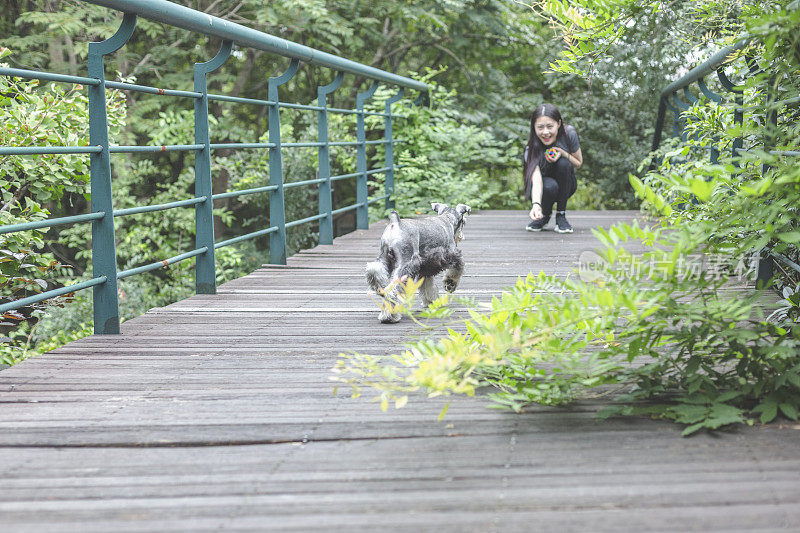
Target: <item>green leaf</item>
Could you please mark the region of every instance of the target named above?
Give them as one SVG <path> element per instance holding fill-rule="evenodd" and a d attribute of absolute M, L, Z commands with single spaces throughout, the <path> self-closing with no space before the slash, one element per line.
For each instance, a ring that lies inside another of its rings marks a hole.
<path fill-rule="evenodd" d="M 727 402 L 742 395 L 742 392 L 737 390 L 732 390 L 721 394 L 715 400 L 721 403 Z"/>
<path fill-rule="evenodd" d="M 597 412 L 595 416 L 599 419 L 605 419 L 609 418 L 613 416 L 617 416 L 627 414 L 626 410 L 628 411 L 631 409 L 627 406 L 621 405 L 609 405 L 602 408 Z"/>
<path fill-rule="evenodd" d="M 714 181 L 707 181 L 703 179 L 693 179 L 690 184 L 690 189 L 693 194 L 700 200 L 704 202 L 710 200 L 714 185 Z"/>
<path fill-rule="evenodd" d="M 682 436 L 687 436 L 692 434 L 703 428 L 705 426 L 704 422 L 699 422 L 686 427 L 682 433 Z"/>
<path fill-rule="evenodd" d="M 779 407 L 781 412 L 788 418 L 797 422 L 798 418 L 798 411 L 797 407 L 791 404 L 787 403 L 780 403 Z"/>
<path fill-rule="evenodd" d="M 699 368 L 700 362 L 700 357 L 696 356 L 691 356 L 686 364 L 685 371 L 688 374 L 695 374 Z M 690 390 L 691 393 L 695 391 Z"/>
<path fill-rule="evenodd" d="M 776 235 L 780 240 L 787 243 L 794 244 L 800 242 L 800 231 L 792 231 L 788 232 L 782 233 Z"/>
<path fill-rule="evenodd" d="M 736 423 L 740 423 L 744 421 L 743 413 L 739 408 L 729 405 L 721 403 L 715 403 L 712 407 L 705 425 L 711 429 L 716 429 L 720 427 Z"/>
<path fill-rule="evenodd" d="M 757 406 L 757 410 L 759 407 L 761 412 L 760 419 L 761 423 L 765 424 L 772 421 L 777 416 L 778 408 L 778 404 L 771 400 L 769 400 Z"/>
<path fill-rule="evenodd" d="M 708 406 L 702 405 L 681 404 L 671 408 L 670 411 L 676 417 L 676 421 L 680 423 L 694 423 L 703 420 L 705 420 L 709 412 Z"/>

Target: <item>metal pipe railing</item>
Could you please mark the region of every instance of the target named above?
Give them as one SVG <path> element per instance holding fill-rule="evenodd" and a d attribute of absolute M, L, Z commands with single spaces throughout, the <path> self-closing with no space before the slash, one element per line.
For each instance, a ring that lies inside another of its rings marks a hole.
<path fill-rule="evenodd" d="M 0 75 L 12 77 L 17 77 L 25 79 L 35 79 L 43 81 L 50 81 L 76 84 L 91 85 L 99 85 L 101 80 L 90 78 L 82 77 L 53 73 L 14 68 L 0 67 Z"/>
<path fill-rule="evenodd" d="M 232 191 L 224 193 L 214 194 L 213 196 L 213 200 L 235 197 L 246 195 L 259 193 L 272 191 L 277 188 L 274 186 L 262 186 L 264 187 L 259 187 L 240 190 Z"/>
<path fill-rule="evenodd" d="M 718 51 L 707 60 L 694 68 L 677 80 L 671 83 L 661 92 L 659 100 L 659 105 L 651 152 L 657 150 L 660 144 L 661 138 L 661 131 L 663 127 L 667 106 L 667 100 L 674 95 L 680 90 L 687 89 L 692 83 L 701 81 L 708 75 L 718 70 L 720 66 L 727 62 L 732 54 L 743 48 L 749 43 L 749 39 L 746 38 L 738 40 L 734 45 L 724 47 Z"/>
<path fill-rule="evenodd" d="M 0 234 L 4 234 L 32 230 L 82 222 L 91 221 L 105 217 L 105 212 L 95 212 L 86 214 L 55 218 L 48 219 L 23 223 L 6 225 L 0 226 Z"/>
<path fill-rule="evenodd" d="M 145 213 L 154 212 L 180 207 L 194 206 L 207 200 L 207 196 L 202 196 L 202 197 L 183 200 L 161 204 L 114 210 L 113 215 L 114 217 L 118 217 Z"/>
<path fill-rule="evenodd" d="M 44 155 L 53 154 L 57 155 L 70 154 L 85 154 L 98 153 L 102 151 L 102 146 L 61 146 L 35 147 L 27 146 L 25 147 L 0 147 L 0 155 L 6 156 L 11 155 Z"/>
<path fill-rule="evenodd" d="M 223 241 L 216 242 L 214 246 L 218 249 L 219 248 L 240 242 L 261 236 L 268 235 L 278 231 L 278 227 L 275 226 L 256 231 L 243 235 L 236 237 Z"/>
<path fill-rule="evenodd" d="M 118 272 L 117 275 L 117 279 L 123 279 L 130 276 L 162 268 L 186 259 L 200 255 L 209 251 L 204 247 L 192 251 L 174 256 L 165 260 L 160 261 Z"/>
<path fill-rule="evenodd" d="M 4 304 L 0 304 L 0 313 L 4 313 L 8 311 L 18 309 L 25 306 L 44 301 L 44 300 L 72 293 L 99 285 L 107 281 L 105 277 L 101 276 L 90 280 L 40 293 L 35 295 L 12 301 Z"/>
<path fill-rule="evenodd" d="M 693 68 L 686 74 L 663 89 L 661 93 L 661 98 L 688 87 L 693 83 L 701 80 L 708 75 L 716 71 L 718 67 L 729 61 L 731 55 L 745 47 L 749 42 L 750 38 L 742 38 L 732 45 L 723 47 L 715 53 L 707 60 Z"/>
<path fill-rule="evenodd" d="M 167 96 L 173 96 L 193 98 L 202 98 L 202 93 L 165 89 L 128 83 L 109 81 L 104 82 L 107 87 L 124 90 Z"/>
<path fill-rule="evenodd" d="M 163 0 L 84 0 L 90 3 L 141 16 L 145 18 L 232 42 L 238 45 L 258 49 L 307 63 L 365 77 L 389 84 L 425 92 L 429 89 L 426 84 L 346 59 L 255 30 L 214 16 Z"/>
<path fill-rule="evenodd" d="M 356 203 L 349 206 L 344 207 L 333 210 L 332 211 L 331 213 L 335 215 L 353 210 L 363 207 L 364 204 L 360 203 Z"/>

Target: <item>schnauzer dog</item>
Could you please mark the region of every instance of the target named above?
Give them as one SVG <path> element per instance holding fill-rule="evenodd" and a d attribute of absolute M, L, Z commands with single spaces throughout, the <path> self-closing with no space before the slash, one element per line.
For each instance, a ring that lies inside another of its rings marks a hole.
<path fill-rule="evenodd" d="M 472 211 L 468 205 L 460 204 L 453 208 L 441 203 L 432 203 L 431 208 L 439 215 L 416 219 L 401 219 L 394 210 L 390 215 L 390 222 L 383 232 L 380 243 L 380 252 L 376 260 L 367 264 L 365 274 L 369 287 L 384 298 L 387 304 L 397 302 L 398 284 L 408 278 L 418 280 L 424 278 L 420 289 L 423 304 L 427 306 L 439 296 L 433 277 L 445 270 L 443 286 L 448 293 L 455 291 L 463 271 L 463 262 L 456 244 L 464 239 L 463 230 L 466 216 Z M 381 311 L 378 318 L 383 323 L 394 323 L 400 321 L 401 315 L 390 312 L 391 305 L 386 305 Z"/>

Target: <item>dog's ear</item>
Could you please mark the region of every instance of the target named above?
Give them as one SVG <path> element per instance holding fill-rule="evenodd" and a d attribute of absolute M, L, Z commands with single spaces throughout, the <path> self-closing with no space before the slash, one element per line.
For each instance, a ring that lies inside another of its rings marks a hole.
<path fill-rule="evenodd" d="M 457 213 L 458 213 L 463 216 L 466 215 L 464 214 L 469 215 L 471 212 L 471 208 L 468 206 L 464 204 L 458 204 L 455 209 Z"/>
<path fill-rule="evenodd" d="M 431 203 L 431 209 L 435 211 L 438 214 L 442 214 L 447 207 L 447 205 L 446 204 L 438 203 Z"/>

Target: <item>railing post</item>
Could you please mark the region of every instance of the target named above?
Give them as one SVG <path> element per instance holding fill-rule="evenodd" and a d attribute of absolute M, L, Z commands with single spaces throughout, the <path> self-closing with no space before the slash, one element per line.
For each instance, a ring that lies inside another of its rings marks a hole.
<path fill-rule="evenodd" d="M 319 244 L 333 244 L 332 197 L 330 158 L 329 133 L 327 117 L 327 95 L 338 89 L 342 83 L 344 74 L 340 71 L 330 84 L 318 87 L 317 91 L 318 97 L 318 106 L 324 108 L 318 111 L 318 141 L 323 144 L 319 147 L 318 158 L 318 178 L 322 180 L 318 187 L 318 197 L 319 215 L 327 215 L 319 220 Z"/>
<path fill-rule="evenodd" d="M 117 272 L 108 128 L 105 87 L 104 56 L 116 51 L 126 43 L 135 30 L 137 17 L 133 14 L 126 13 L 118 30 L 112 37 L 101 42 L 90 43 L 88 50 L 88 77 L 99 80 L 100 84 L 88 86 L 90 145 L 102 147 L 101 151 L 90 155 L 91 196 L 91 212 L 104 212 L 104 217 L 92 221 L 92 262 L 93 276 L 98 277 L 105 276 L 106 282 L 93 286 L 94 334 L 118 334 L 120 330 L 119 310 L 117 288 Z"/>
<path fill-rule="evenodd" d="M 773 147 L 777 133 L 777 129 L 778 111 L 775 107 L 775 77 L 771 76 L 765 91 L 765 100 L 766 116 L 764 142 L 764 151 L 767 152 Z M 766 283 L 774 277 L 775 262 L 768 248 L 763 248 L 760 252 L 758 265 L 757 280 Z M 762 176 L 766 176 L 771 167 L 766 162 L 762 166 Z"/>
<path fill-rule="evenodd" d="M 394 166 L 393 145 L 394 145 L 391 109 L 392 104 L 400 100 L 403 96 L 405 89 L 401 87 L 397 94 L 391 97 L 385 101 L 385 140 L 387 141 L 385 145 L 385 166 L 387 169 L 385 176 L 385 192 L 386 196 L 385 205 L 385 210 L 393 209 L 395 205 L 392 195 L 394 191 Z"/>
<path fill-rule="evenodd" d="M 775 105 L 776 100 L 775 85 L 776 76 L 771 76 L 767 82 L 767 86 L 764 92 L 765 96 L 765 104 L 766 114 L 764 142 L 764 151 L 767 152 L 774 146 L 777 133 L 778 111 Z M 762 174 L 766 174 L 771 167 L 765 162 L 762 166 Z"/>
<path fill-rule="evenodd" d="M 669 102 L 669 99 L 665 98 L 664 101 L 667 108 L 672 111 L 673 115 L 673 126 L 672 137 L 679 137 L 681 128 L 680 123 L 680 110 Z"/>
<path fill-rule="evenodd" d="M 734 122 L 741 128 L 743 124 L 744 113 L 743 86 L 735 86 L 727 76 L 722 68 L 717 69 L 718 78 L 725 89 L 735 94 Z M 756 280 L 762 287 L 766 287 L 766 283 L 774 277 L 774 261 L 768 248 L 762 248 L 759 252 L 759 257 Z M 734 140 L 732 150 L 733 164 L 738 167 L 739 165 L 736 158 L 743 146 L 743 137 L 741 135 Z M 768 112 L 764 145 L 765 151 L 768 150 L 771 122 L 773 118 Z M 762 166 L 762 173 L 768 171 L 768 165 Z M 754 73 L 756 69 L 751 65 L 750 74 Z M 774 114 L 775 126 L 777 126 L 777 114 Z M 771 99 L 768 92 L 767 100 Z"/>
<path fill-rule="evenodd" d="M 744 115 L 743 108 L 743 98 L 740 91 L 736 93 L 735 100 L 734 121 L 741 129 L 743 126 L 743 119 Z M 743 149 L 743 138 L 741 135 L 735 139 L 732 144 L 732 157 L 736 158 L 739 154 L 739 150 Z M 733 163 L 738 166 L 737 162 Z"/>
<path fill-rule="evenodd" d="M 691 92 L 688 87 L 684 87 L 683 90 L 685 96 L 687 101 L 690 105 L 690 106 L 693 105 L 699 101 Z"/>
<path fill-rule="evenodd" d="M 280 117 L 278 87 L 287 82 L 295 75 L 299 67 L 299 60 L 293 58 L 288 68 L 282 75 L 275 77 L 270 77 L 268 83 L 268 98 L 270 102 L 268 112 L 269 143 L 273 146 L 269 147 L 269 173 L 270 185 L 277 188 L 270 193 L 270 225 L 279 229 L 270 234 L 270 264 L 286 264 L 286 235 L 283 178 L 281 150 Z"/>
<path fill-rule="evenodd" d="M 665 120 L 666 112 L 667 108 L 673 109 L 664 96 L 661 96 L 659 100 L 659 104 L 656 121 L 653 140 L 651 147 L 651 152 L 655 152 L 659 148 L 662 135 L 663 124 Z M 651 163 L 649 169 L 650 171 L 654 170 L 657 165 L 661 163 L 661 159 L 657 162 L 655 156 Z"/>
<path fill-rule="evenodd" d="M 651 147 L 651 151 L 655 151 L 659 148 L 662 135 L 663 124 L 665 119 L 666 113 L 666 103 L 665 98 L 661 97 L 659 101 L 659 106 L 658 108 L 653 140 Z"/>
<path fill-rule="evenodd" d="M 690 108 L 691 104 L 682 101 L 679 97 L 677 93 L 673 93 L 672 98 L 675 103 L 680 110 L 686 110 Z M 679 115 L 675 114 L 677 118 L 681 141 L 686 142 L 688 137 L 686 132 L 683 126 L 683 122 L 680 120 Z"/>
<path fill-rule="evenodd" d="M 364 102 L 373 96 L 379 85 L 376 80 L 366 91 L 357 94 L 357 157 L 356 161 L 358 174 L 356 185 L 356 199 L 358 206 L 356 210 L 357 220 L 357 229 L 368 229 L 369 225 L 367 171 L 365 123 L 364 106 Z"/>
<path fill-rule="evenodd" d="M 224 40 L 219 51 L 210 61 L 194 64 L 194 91 L 203 94 L 202 98 L 195 98 L 194 105 L 195 131 L 195 144 L 202 144 L 205 148 L 195 153 L 195 197 L 199 198 L 205 196 L 206 200 L 195 206 L 196 250 L 206 246 L 207 251 L 197 256 L 195 276 L 197 294 L 216 294 L 215 243 L 213 215 L 213 184 L 211 174 L 210 147 L 210 134 L 208 108 L 207 74 L 216 70 L 229 58 L 232 48 L 232 41 Z"/>
<path fill-rule="evenodd" d="M 703 78 L 698 80 L 698 86 L 703 94 L 709 99 L 718 104 L 722 103 L 722 98 L 720 94 L 715 93 L 709 89 Z"/>
<path fill-rule="evenodd" d="M 725 74 L 723 69 L 720 67 L 717 71 L 718 78 L 723 87 L 730 92 L 735 93 L 734 104 L 734 123 L 740 127 L 743 125 L 743 99 L 742 95 L 743 89 L 734 85 Z M 736 158 L 743 146 L 743 137 L 740 136 L 733 140 L 731 154 L 734 166 L 739 166 Z"/>
<path fill-rule="evenodd" d="M 698 86 L 702 93 L 704 95 L 710 100 L 719 105 L 722 101 L 721 95 L 715 93 L 708 88 L 703 78 L 700 78 L 697 82 Z M 717 136 L 712 139 L 712 144 L 710 150 L 710 164 L 718 164 L 720 153 L 716 145 L 719 139 Z"/>

